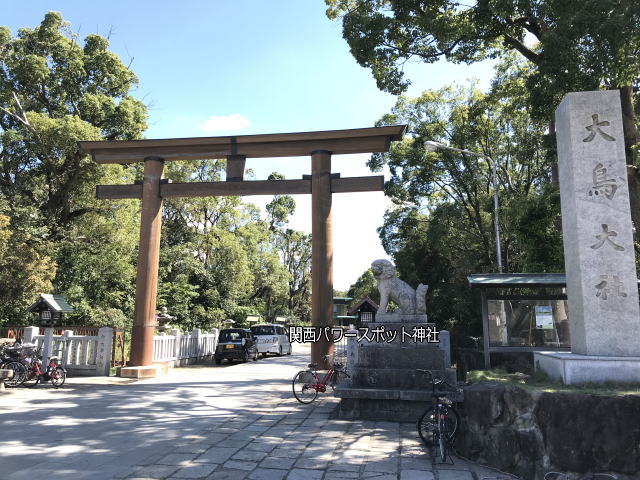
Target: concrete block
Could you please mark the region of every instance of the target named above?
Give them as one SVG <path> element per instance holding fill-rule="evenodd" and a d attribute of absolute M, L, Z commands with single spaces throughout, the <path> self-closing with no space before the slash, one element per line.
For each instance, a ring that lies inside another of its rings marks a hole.
<path fill-rule="evenodd" d="M 358 353 L 358 366 L 383 369 L 388 368 L 394 368 L 407 369 L 412 371 L 416 369 L 442 370 L 445 366 L 444 352 L 436 346 L 428 344 L 401 346 L 396 346 L 396 348 L 390 348 L 379 345 L 370 344 L 361 346 Z"/>
<path fill-rule="evenodd" d="M 381 369 L 377 368 L 370 368 L 356 367 L 352 373 L 351 385 L 355 388 L 366 388 L 414 390 L 418 389 L 431 391 L 431 384 L 427 378 L 427 376 L 412 369 L 388 368 Z M 443 377 L 447 376 L 444 370 L 434 370 L 434 374 Z"/>
<path fill-rule="evenodd" d="M 154 365 L 148 366 L 133 366 L 121 367 L 118 371 L 118 376 L 126 378 L 133 378 L 137 379 L 150 378 L 155 378 L 169 373 L 170 369 L 169 365 Z"/>
<path fill-rule="evenodd" d="M 380 323 L 428 323 L 428 318 L 426 314 L 407 314 L 391 312 L 387 312 L 383 313 L 379 312 L 376 315 L 376 321 L 369 325 L 374 325 Z"/>
<path fill-rule="evenodd" d="M 4 382 L 8 379 L 9 379 L 13 378 L 14 372 L 13 370 L 9 369 L 0 369 L 0 391 L 4 391 L 5 389 L 5 384 Z"/>
<path fill-rule="evenodd" d="M 112 346 L 114 333 L 114 329 L 110 327 L 100 327 L 98 334 L 96 362 L 96 369 L 95 374 L 100 375 L 109 376 L 111 364 Z"/>
<path fill-rule="evenodd" d="M 534 352 L 534 365 L 544 371 L 553 379 L 560 379 L 564 384 L 599 383 L 608 381 L 623 382 L 640 382 L 640 357 L 601 356 L 583 355 L 565 352 Z"/>

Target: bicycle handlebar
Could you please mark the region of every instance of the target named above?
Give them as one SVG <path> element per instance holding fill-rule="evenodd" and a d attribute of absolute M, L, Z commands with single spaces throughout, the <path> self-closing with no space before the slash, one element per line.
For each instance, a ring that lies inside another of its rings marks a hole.
<path fill-rule="evenodd" d="M 421 373 L 427 374 L 430 378 L 430 382 L 436 385 L 440 384 L 444 382 L 444 379 L 439 377 L 434 376 L 432 371 L 431 370 L 421 369 L 415 369 L 416 372 Z"/>
<path fill-rule="evenodd" d="M 435 386 L 443 384 L 455 390 L 458 390 L 458 387 L 447 382 L 444 378 L 440 377 L 436 377 L 431 370 L 421 369 L 415 369 L 415 372 L 427 374 L 430 378 L 430 383 L 432 384 L 432 388 L 435 392 Z"/>

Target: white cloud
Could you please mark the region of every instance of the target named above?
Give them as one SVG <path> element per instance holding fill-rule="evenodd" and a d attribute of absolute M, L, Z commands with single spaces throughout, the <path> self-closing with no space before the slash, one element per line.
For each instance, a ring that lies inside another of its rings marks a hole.
<path fill-rule="evenodd" d="M 239 114 L 230 114 L 232 115 L 220 116 L 211 116 L 202 123 L 197 125 L 198 129 L 206 132 L 229 131 L 235 131 L 246 128 L 250 125 L 250 121 L 245 117 Z"/>

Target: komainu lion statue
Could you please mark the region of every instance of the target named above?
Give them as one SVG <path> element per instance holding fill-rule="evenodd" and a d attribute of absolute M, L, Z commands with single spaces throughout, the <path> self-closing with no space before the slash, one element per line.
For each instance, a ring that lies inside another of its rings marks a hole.
<path fill-rule="evenodd" d="M 395 266 L 388 260 L 380 259 L 374 261 L 371 266 L 372 272 L 378 283 L 380 298 L 379 312 L 385 313 L 390 299 L 399 305 L 401 314 L 426 314 L 426 294 L 428 289 L 427 285 L 420 284 L 415 291 L 411 286 L 397 277 Z"/>

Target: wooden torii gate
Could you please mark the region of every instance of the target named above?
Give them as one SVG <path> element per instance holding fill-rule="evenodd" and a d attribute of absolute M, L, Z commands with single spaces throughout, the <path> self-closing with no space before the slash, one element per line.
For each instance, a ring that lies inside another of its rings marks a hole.
<path fill-rule="evenodd" d="M 384 176 L 340 178 L 339 174 L 331 174 L 331 155 L 389 151 L 391 141 L 401 140 L 407 125 L 342 130 L 276 134 L 125 141 L 78 141 L 81 151 L 92 155 L 93 160 L 99 163 L 113 163 L 126 164 L 144 161 L 144 177 L 142 185 L 97 185 L 96 196 L 102 199 L 117 199 L 136 198 L 142 200 L 139 253 L 137 268 L 136 294 L 130 365 L 144 367 L 152 364 L 162 211 L 162 198 L 181 197 L 312 194 L 312 325 L 318 327 L 329 325 L 332 318 L 333 291 L 332 193 L 375 191 L 383 190 Z M 300 180 L 243 181 L 246 158 L 286 157 L 311 155 L 312 174 Z M 198 160 L 227 157 L 226 182 L 165 183 L 161 179 L 165 161 L 184 160 Z M 325 338 L 312 345 L 312 361 L 324 365 L 322 357 L 330 351 L 331 346 Z"/>

